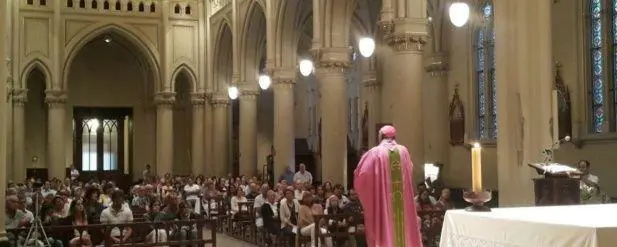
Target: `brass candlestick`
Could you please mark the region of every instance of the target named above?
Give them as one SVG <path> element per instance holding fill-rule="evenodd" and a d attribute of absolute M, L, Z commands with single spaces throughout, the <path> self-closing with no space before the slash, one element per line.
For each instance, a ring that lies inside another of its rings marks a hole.
<path fill-rule="evenodd" d="M 463 191 L 463 199 L 472 205 L 464 209 L 467 211 L 474 212 L 490 212 L 491 210 L 490 208 L 484 205 L 484 204 L 492 199 L 492 195 L 490 190 L 483 189 L 478 191 L 471 190 L 467 190 Z"/>

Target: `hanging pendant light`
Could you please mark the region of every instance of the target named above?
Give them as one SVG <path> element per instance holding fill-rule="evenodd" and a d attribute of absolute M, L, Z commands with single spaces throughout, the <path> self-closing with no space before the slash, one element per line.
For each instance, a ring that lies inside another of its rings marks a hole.
<path fill-rule="evenodd" d="M 449 14 L 450 20 L 453 25 L 457 27 L 461 27 L 465 25 L 468 21 L 470 16 L 470 8 L 468 4 L 464 2 L 455 2 L 450 5 L 449 10 Z"/>
<path fill-rule="evenodd" d="M 314 69 L 314 65 L 312 61 L 308 59 L 304 59 L 299 62 L 299 68 L 301 75 L 305 76 L 306 77 L 310 75 L 313 71 Z"/>
<path fill-rule="evenodd" d="M 263 74 L 259 76 L 258 81 L 259 85 L 262 90 L 267 90 L 271 84 L 271 80 L 270 76 L 266 75 L 267 74 Z"/>
<path fill-rule="evenodd" d="M 373 38 L 368 37 L 364 37 L 359 40 L 358 45 L 359 51 L 362 56 L 366 58 L 371 57 L 375 50 L 375 42 L 373 39 Z"/>
<path fill-rule="evenodd" d="M 239 89 L 235 86 L 229 86 L 228 89 L 228 95 L 231 100 L 236 100 L 238 98 L 239 94 Z"/>

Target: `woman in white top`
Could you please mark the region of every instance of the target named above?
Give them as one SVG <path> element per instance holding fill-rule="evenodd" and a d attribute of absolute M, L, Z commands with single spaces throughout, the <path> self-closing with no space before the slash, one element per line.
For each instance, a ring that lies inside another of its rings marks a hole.
<path fill-rule="evenodd" d="M 247 198 L 245 197 L 244 192 L 242 189 L 237 189 L 236 194 L 236 195 L 232 197 L 230 202 L 231 214 L 234 215 L 241 211 L 242 210 L 249 210 L 246 208 L 240 208 L 239 203 L 244 203 L 248 202 Z"/>

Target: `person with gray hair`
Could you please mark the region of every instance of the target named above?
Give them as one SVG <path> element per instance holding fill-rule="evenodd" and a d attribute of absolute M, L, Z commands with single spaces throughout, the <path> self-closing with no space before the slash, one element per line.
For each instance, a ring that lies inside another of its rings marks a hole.
<path fill-rule="evenodd" d="M 276 200 L 277 193 L 272 190 L 268 190 L 266 194 L 267 194 L 267 198 L 265 203 L 261 206 L 260 211 L 263 221 L 263 226 L 266 231 L 273 238 L 267 239 L 272 243 L 274 242 L 275 238 L 279 235 L 280 231 L 280 225 L 278 219 L 279 215 L 278 204 Z"/>

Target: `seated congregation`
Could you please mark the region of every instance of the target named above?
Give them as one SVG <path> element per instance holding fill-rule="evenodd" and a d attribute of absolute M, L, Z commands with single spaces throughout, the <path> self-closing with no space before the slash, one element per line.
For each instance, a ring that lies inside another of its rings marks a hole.
<path fill-rule="evenodd" d="M 149 177 L 128 188 L 120 188 L 112 181 L 87 181 L 54 179 L 45 182 L 40 189 L 35 189 L 37 181 L 31 179 L 23 183 L 10 183 L 7 190 L 5 223 L 12 246 L 49 244 L 55 246 L 202 246 L 206 244 L 216 245 L 216 232 L 223 233 L 234 238 L 260 246 L 365 246 L 362 207 L 354 190 L 328 182 L 320 183 L 298 179 L 289 181 L 282 179 L 272 187 L 257 177 L 205 177 L 173 176 L 167 173 L 163 178 Z M 423 238 L 427 246 L 433 246 L 437 244 L 445 210 L 453 208 L 448 189 L 429 188 L 423 183 L 418 186 L 416 200 Z M 37 205 L 40 218 L 46 234 L 36 233 L 28 235 L 35 218 Z M 211 235 L 203 236 L 207 226 L 211 231 Z"/>

